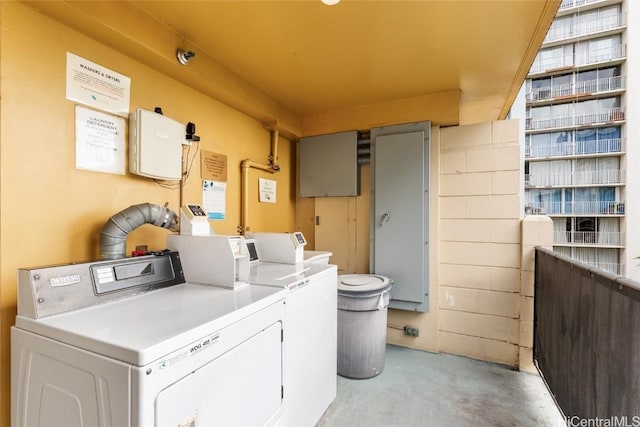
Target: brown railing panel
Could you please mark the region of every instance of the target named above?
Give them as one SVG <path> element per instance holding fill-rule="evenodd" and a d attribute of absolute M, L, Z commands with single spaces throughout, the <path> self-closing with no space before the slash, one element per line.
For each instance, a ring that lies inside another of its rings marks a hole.
<path fill-rule="evenodd" d="M 562 410 L 568 418 L 624 420 L 629 423 L 640 422 L 640 283 L 593 268 L 543 248 L 536 248 L 534 356 L 537 366 Z"/>

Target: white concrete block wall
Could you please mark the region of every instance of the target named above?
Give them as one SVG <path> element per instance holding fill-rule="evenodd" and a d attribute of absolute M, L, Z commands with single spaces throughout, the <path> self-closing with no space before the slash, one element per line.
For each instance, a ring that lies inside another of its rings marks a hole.
<path fill-rule="evenodd" d="M 522 222 L 522 232 L 521 239 L 522 243 L 521 262 L 520 319 L 519 362 L 519 369 L 529 371 L 536 371 L 533 362 L 533 330 L 534 310 L 535 246 L 542 246 L 551 250 L 553 246 L 553 222 L 548 216 L 531 215 L 525 217 Z"/>
<path fill-rule="evenodd" d="M 439 224 L 438 307 L 440 351 L 453 353 L 517 366 L 522 328 L 520 321 L 521 293 L 521 241 L 519 181 L 521 164 L 517 121 L 498 121 L 494 122 L 441 129 L 439 181 Z"/>

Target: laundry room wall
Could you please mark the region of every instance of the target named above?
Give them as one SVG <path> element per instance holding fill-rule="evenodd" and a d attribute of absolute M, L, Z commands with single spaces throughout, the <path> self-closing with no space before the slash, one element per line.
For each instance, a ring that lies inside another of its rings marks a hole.
<path fill-rule="evenodd" d="M 194 122 L 201 140 L 199 149 L 228 155 L 228 173 L 225 220 L 210 222 L 217 234 L 235 234 L 240 221 L 240 163 L 244 158 L 266 164 L 270 148 L 271 134 L 262 121 L 248 116 L 183 83 L 147 61 L 113 47 L 119 42 L 106 43 L 47 16 L 20 2 L 1 2 L 0 7 L 0 110 L 2 114 L 0 129 L 0 360 L 0 425 L 8 426 L 10 414 L 10 328 L 16 316 L 16 272 L 17 268 L 88 260 L 97 258 L 100 230 L 110 216 L 132 205 L 143 203 L 169 204 L 169 208 L 179 211 L 179 191 L 162 188 L 151 180 L 130 174 L 116 175 L 75 169 L 75 103 L 65 99 L 66 53 L 70 52 L 131 78 L 131 109 L 161 107 L 165 115 L 182 123 Z M 256 231 L 293 231 L 295 227 L 295 146 L 281 134 L 278 147 L 280 172 L 273 174 L 252 169 L 249 173 L 250 183 L 249 225 Z M 152 250 L 164 249 L 167 231 L 150 225 L 144 225 L 128 235 L 127 252 L 144 243 Z M 202 203 L 199 157 L 197 155 L 184 190 L 184 203 Z M 150 34 L 165 52 L 175 52 L 177 41 L 157 32 L 157 22 L 138 21 L 136 29 Z M 258 204 L 257 184 L 259 176 L 277 181 L 277 204 Z M 252 97 L 250 87 L 243 96 Z M 258 99 L 255 104 L 265 104 L 264 99 Z M 166 67 L 183 67 L 176 63 Z"/>
<path fill-rule="evenodd" d="M 433 351 L 446 351 L 513 364 L 515 299 L 514 271 L 518 269 L 510 250 L 518 246 L 513 208 L 517 202 L 513 197 L 504 205 L 486 205 L 481 217 L 456 218 L 463 212 L 461 203 L 470 205 L 495 195 L 508 196 L 510 181 L 500 177 L 513 176 L 517 167 L 511 159 L 469 168 L 465 159 L 492 161 L 519 142 L 492 138 L 505 130 L 482 101 L 468 99 L 458 90 L 320 113 L 301 118 L 246 81 L 204 55 L 198 55 L 187 67 L 177 64 L 173 53 L 185 40 L 126 2 L 0 2 L 0 282 L 0 426 L 10 425 L 10 329 L 16 315 L 16 270 L 21 267 L 88 260 L 97 257 L 99 232 L 110 216 L 134 204 L 150 202 L 179 209 L 179 191 L 162 188 L 148 179 L 129 174 L 113 175 L 75 169 L 75 103 L 65 99 L 66 55 L 67 51 L 132 78 L 130 109 L 161 107 L 167 116 L 181 122 L 193 121 L 202 140 L 199 149 L 228 155 L 228 179 L 225 220 L 211 222 L 218 234 L 235 234 L 240 221 L 240 162 L 245 159 L 266 164 L 272 135 L 265 125 L 281 128 L 278 151 L 281 171 L 275 174 L 250 170 L 249 224 L 254 231 L 302 231 L 314 248 L 315 199 L 301 198 L 296 189 L 295 137 L 307 136 L 429 120 L 432 124 L 431 207 L 430 311 L 426 314 L 391 309 L 388 324 L 398 326 L 408 323 L 420 327 L 420 337 L 406 337 L 397 329 L 390 327 L 388 336 L 391 343 Z M 367 193 L 355 202 L 354 252 L 356 272 L 368 273 L 368 226 Z M 164 248 L 167 231 L 147 224 L 129 234 L 127 251 L 142 243 L 155 250 Z M 498 235 L 464 240 L 453 223 L 469 228 L 476 220 L 504 222 L 508 227 Z M 500 184 L 497 194 L 469 193 L 465 181 L 483 173 Z M 202 193 L 198 157 L 184 190 L 184 202 L 202 202 Z M 277 204 L 258 204 L 257 189 L 258 176 L 277 181 Z M 478 258 L 459 256 L 469 248 L 472 255 L 495 253 L 496 266 Z M 478 352 L 503 339 L 510 344 L 505 352 Z M 495 209 L 499 206 L 506 208 L 506 218 Z M 363 180 L 363 192 L 370 184 Z M 502 244 L 511 249 L 502 253 Z M 369 174 L 368 165 L 360 173 Z M 481 251 L 490 245 L 492 252 Z M 484 276 L 473 274 L 482 269 Z"/>
<path fill-rule="evenodd" d="M 441 351 L 512 365 L 518 365 L 519 351 L 521 295 L 520 275 L 521 259 L 520 176 L 520 146 L 517 120 L 504 120 L 442 129 L 440 139 L 439 234 L 438 293 L 432 296 L 439 301 L 439 346 Z"/>
<path fill-rule="evenodd" d="M 394 344 L 430 351 L 442 351 L 517 366 L 519 358 L 521 296 L 520 292 L 521 228 L 519 188 L 520 178 L 520 145 L 517 120 L 472 122 L 482 117 L 471 113 L 476 109 L 469 105 L 466 117 L 472 123 L 456 126 L 433 126 L 431 142 L 429 235 L 430 239 L 429 282 L 429 309 L 427 313 L 390 309 L 388 315 L 387 341 Z M 403 120 L 407 123 L 422 120 L 429 120 L 428 116 L 416 117 L 431 112 L 432 106 L 426 104 L 418 111 L 406 105 L 390 114 L 395 122 L 379 124 L 367 121 L 362 107 L 349 114 L 343 110 L 339 120 L 343 129 L 331 124 L 323 117 L 308 117 L 303 120 L 305 130 L 312 129 L 316 135 L 353 129 L 366 130 L 374 126 L 391 125 Z M 361 254 L 369 254 L 364 248 L 351 250 L 364 244 L 354 232 L 338 251 L 354 255 L 354 259 L 342 264 L 357 266 L 354 273 L 369 273 L 368 263 L 362 263 Z M 371 210 L 360 208 L 349 219 L 356 224 L 369 223 Z M 418 337 L 404 335 L 404 325 L 416 326 L 420 331 Z M 436 125 L 461 118 L 434 115 Z M 379 106 L 370 106 L 372 117 L 383 118 L 376 115 Z M 328 203 L 317 197 L 315 205 Z M 370 191 L 370 187 L 364 185 L 362 192 Z M 334 250 L 329 246 L 317 249 Z M 361 168 L 360 174 L 370 172 Z M 352 230 L 360 229 L 355 225 Z"/>

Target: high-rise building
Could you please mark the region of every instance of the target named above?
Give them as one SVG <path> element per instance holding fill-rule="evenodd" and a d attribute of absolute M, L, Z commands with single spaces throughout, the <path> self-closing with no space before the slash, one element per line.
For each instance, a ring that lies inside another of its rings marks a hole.
<path fill-rule="evenodd" d="M 636 65 L 640 59 L 640 0 L 563 0 L 523 87 L 525 96 L 524 199 L 524 214 L 547 214 L 554 223 L 554 251 L 610 272 L 640 279 L 639 260 L 634 259 L 640 255 L 640 120 L 638 108 L 640 101 L 640 69 Z"/>

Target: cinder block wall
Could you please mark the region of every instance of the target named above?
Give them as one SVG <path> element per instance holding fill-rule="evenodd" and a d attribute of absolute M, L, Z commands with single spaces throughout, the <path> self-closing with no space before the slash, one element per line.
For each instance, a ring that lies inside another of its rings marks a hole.
<path fill-rule="evenodd" d="M 542 246 L 552 250 L 553 244 L 553 223 L 550 217 L 536 215 L 525 217 L 522 222 L 522 243 L 521 296 L 520 325 L 519 358 L 519 370 L 536 371 L 533 361 L 533 347 L 534 293 L 535 265 L 535 246 Z"/>
<path fill-rule="evenodd" d="M 519 358 L 521 291 L 521 231 L 519 186 L 520 180 L 520 150 L 518 138 L 518 121 L 510 120 L 447 128 L 441 128 L 439 192 L 439 305 L 439 346 L 441 351 L 517 366 Z"/>

